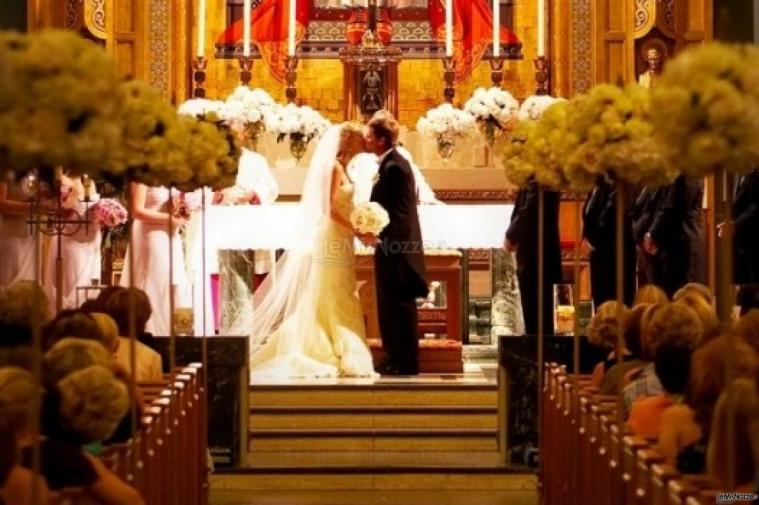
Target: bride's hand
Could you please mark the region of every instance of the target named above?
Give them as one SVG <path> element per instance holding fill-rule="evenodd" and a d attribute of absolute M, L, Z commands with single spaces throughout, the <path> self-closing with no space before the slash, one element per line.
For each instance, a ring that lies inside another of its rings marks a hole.
<path fill-rule="evenodd" d="M 380 242 L 377 236 L 370 234 L 357 233 L 357 236 L 364 246 L 369 247 L 373 247 L 375 246 Z"/>

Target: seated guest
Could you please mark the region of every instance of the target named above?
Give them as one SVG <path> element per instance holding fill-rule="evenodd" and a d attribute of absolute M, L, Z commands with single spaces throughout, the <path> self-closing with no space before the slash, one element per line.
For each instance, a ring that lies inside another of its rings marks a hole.
<path fill-rule="evenodd" d="M 759 284 L 752 285 L 741 285 L 737 293 L 736 304 L 740 307 L 740 311 L 739 315 L 742 317 L 751 310 L 755 309 L 759 309 Z"/>
<path fill-rule="evenodd" d="M 135 288 L 130 288 L 114 292 L 106 302 L 104 310 L 117 324 L 120 336 L 118 339 L 119 345 L 115 355 L 116 362 L 130 373 L 136 382 L 158 382 L 162 380 L 162 363 L 161 356 L 148 346 L 138 341 L 134 341 L 136 372 L 132 373 L 130 350 L 132 349 L 132 344 L 128 338 L 130 321 L 130 304 L 134 310 L 133 316 L 136 335 L 145 334 L 145 326 L 152 313 L 150 301 L 144 292 Z"/>
<path fill-rule="evenodd" d="M 661 305 L 668 303 L 670 300 L 666 293 L 659 287 L 653 284 L 646 284 L 637 291 L 633 303 L 633 307 L 642 303 Z"/>
<path fill-rule="evenodd" d="M 663 413 L 658 443 L 659 449 L 669 464 L 675 465 L 680 473 L 693 474 L 705 473 L 706 468 L 706 452 L 714 409 L 720 394 L 727 385 L 727 368 L 731 367 L 733 377 L 753 380 L 759 368 L 759 358 L 752 348 L 740 338 L 722 336 L 708 342 L 694 352 L 691 361 L 691 373 L 683 403 L 671 406 Z"/>
<path fill-rule="evenodd" d="M 32 281 L 21 281 L 0 290 L 0 366 L 18 366 L 24 368 L 30 368 L 32 363 L 33 328 L 35 324 L 44 324 L 49 320 L 48 299 L 41 287 Z"/>
<path fill-rule="evenodd" d="M 743 339 L 759 354 L 759 309 L 753 309 L 739 319 L 733 329 L 733 333 L 737 336 Z"/>
<path fill-rule="evenodd" d="M 759 400 L 756 381 L 748 379 L 736 379 L 722 393 L 715 408 L 707 454 L 707 470 L 716 488 L 723 490 L 751 492 L 758 467 L 757 460 L 759 445 L 759 433 L 756 426 L 759 421 Z M 728 464 L 729 457 L 733 458 L 732 464 Z M 728 488 L 732 482 L 733 489 Z"/>
<path fill-rule="evenodd" d="M 29 385 L 30 374 L 19 368 L 7 367 L 0 369 L 0 503 L 7 505 L 28 505 L 32 503 L 32 490 L 35 485 L 37 489 L 38 504 L 46 504 L 49 500 L 49 493 L 46 482 L 39 477 L 35 478 L 32 471 L 21 466 L 18 460 L 17 433 L 20 423 L 19 417 L 29 415 L 23 409 L 24 405 L 15 405 L 7 403 L 14 396 L 8 393 L 10 389 L 18 387 L 16 383 L 21 378 L 22 382 L 21 386 Z"/>
<path fill-rule="evenodd" d="M 702 337 L 703 341 L 718 337 L 720 329 L 720 323 L 714 305 L 709 302 L 704 297 L 693 292 L 688 292 L 676 299 L 676 303 L 689 307 L 698 317 L 700 321 L 702 329 Z"/>
<path fill-rule="evenodd" d="M 626 377 L 630 372 L 641 368 L 646 363 L 641 359 L 642 353 L 642 321 L 646 313 L 656 306 L 651 304 L 639 304 L 629 311 L 624 324 L 623 335 L 625 342 L 625 347 L 629 351 L 632 358 L 626 361 L 612 365 L 604 374 L 599 387 L 601 394 L 610 395 L 616 395 L 620 393 L 622 389 L 626 384 Z"/>
<path fill-rule="evenodd" d="M 658 437 L 662 416 L 665 410 L 682 399 L 689 377 L 691 356 L 701 337 L 701 325 L 695 313 L 684 305 L 672 303 L 658 311 L 652 324 L 655 331 L 661 332 L 660 338 L 654 350 L 654 371 L 664 391 L 657 395 L 638 399 L 633 404 L 630 414 L 629 425 L 636 435 L 654 438 Z"/>
<path fill-rule="evenodd" d="M 74 337 L 93 340 L 101 342 L 103 337 L 95 320 L 88 313 L 75 309 L 62 310 L 49 324 L 48 322 L 43 331 L 43 339 L 45 348 L 50 348 L 60 339 L 68 337 Z"/>
<path fill-rule="evenodd" d="M 672 301 L 677 301 L 681 298 L 689 294 L 698 296 L 711 305 L 715 304 L 716 299 L 712 290 L 707 286 L 703 284 L 694 282 L 690 282 L 678 290 L 673 296 Z"/>
<path fill-rule="evenodd" d="M 603 348 L 609 352 L 606 359 L 595 367 L 591 385 L 595 387 L 599 387 L 606 371 L 619 361 L 616 357 L 616 350 L 619 345 L 620 336 L 624 331 L 624 326 L 628 311 L 627 307 L 615 301 L 608 301 L 600 305 L 590 324 L 588 336 L 588 341 L 592 344 Z M 624 352 L 622 362 L 635 358 L 622 342 Z"/>

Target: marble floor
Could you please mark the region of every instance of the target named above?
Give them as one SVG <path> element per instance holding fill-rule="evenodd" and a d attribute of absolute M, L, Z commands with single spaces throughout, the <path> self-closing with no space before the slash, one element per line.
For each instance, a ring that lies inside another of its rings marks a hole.
<path fill-rule="evenodd" d="M 294 378 L 286 379 L 258 379 L 252 382 L 250 386 L 338 386 L 401 385 L 452 385 L 456 384 L 469 385 L 497 385 L 497 367 L 484 365 L 468 365 L 463 374 L 422 374 L 415 376 L 382 376 L 378 378 L 320 378 L 298 379 Z"/>
<path fill-rule="evenodd" d="M 418 505 L 538 505 L 538 491 L 530 490 L 456 491 L 395 490 L 333 491 L 247 491 L 219 490 L 211 493 L 209 505 L 407 505 L 411 504 Z"/>

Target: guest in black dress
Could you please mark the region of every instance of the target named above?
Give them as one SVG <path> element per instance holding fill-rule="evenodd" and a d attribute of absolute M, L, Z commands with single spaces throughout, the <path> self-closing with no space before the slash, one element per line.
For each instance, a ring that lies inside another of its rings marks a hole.
<path fill-rule="evenodd" d="M 604 302 L 617 299 L 616 244 L 617 232 L 616 219 L 618 186 L 600 176 L 595 187 L 586 200 L 583 212 L 583 246 L 585 254 L 589 255 L 591 279 L 591 290 L 594 306 L 599 308 Z M 627 305 L 631 304 L 635 291 L 635 243 L 633 239 L 632 220 L 627 208 L 625 208 L 623 226 L 624 239 L 623 302 Z M 630 200 L 629 195 L 625 195 L 625 203 Z"/>
<path fill-rule="evenodd" d="M 537 334 L 538 324 L 538 272 L 540 266 L 538 262 L 538 225 L 539 187 L 537 182 L 533 179 L 526 188 L 519 191 L 505 239 L 506 250 L 516 251 L 517 269 L 526 334 L 531 335 Z M 561 256 L 559 226 L 560 193 L 543 189 L 544 211 L 543 301 L 543 326 L 545 334 L 553 334 L 553 285 L 561 283 Z"/>

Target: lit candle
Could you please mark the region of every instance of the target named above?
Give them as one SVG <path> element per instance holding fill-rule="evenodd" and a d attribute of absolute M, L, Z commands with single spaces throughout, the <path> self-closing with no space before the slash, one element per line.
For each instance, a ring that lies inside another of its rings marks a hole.
<path fill-rule="evenodd" d="M 453 57 L 453 9 L 452 0 L 446 0 L 445 23 L 446 34 L 445 45 L 446 57 Z"/>
<path fill-rule="evenodd" d="M 293 57 L 295 54 L 295 48 L 296 14 L 296 0 L 289 0 L 289 8 L 288 31 L 288 56 Z"/>
<path fill-rule="evenodd" d="M 203 57 L 205 52 L 205 21 L 206 0 L 199 0 L 198 13 L 198 34 L 196 56 L 199 57 Z"/>
<path fill-rule="evenodd" d="M 500 0 L 493 0 L 493 56 L 497 58 L 500 56 Z"/>
<path fill-rule="evenodd" d="M 538 47 L 537 56 L 545 56 L 545 22 L 546 24 L 545 15 L 545 0 L 538 0 L 538 31 L 537 35 L 538 41 Z"/>
<path fill-rule="evenodd" d="M 251 0 L 244 0 L 243 9 L 243 20 L 244 24 L 243 29 L 243 57 L 250 57 L 251 29 Z"/>

